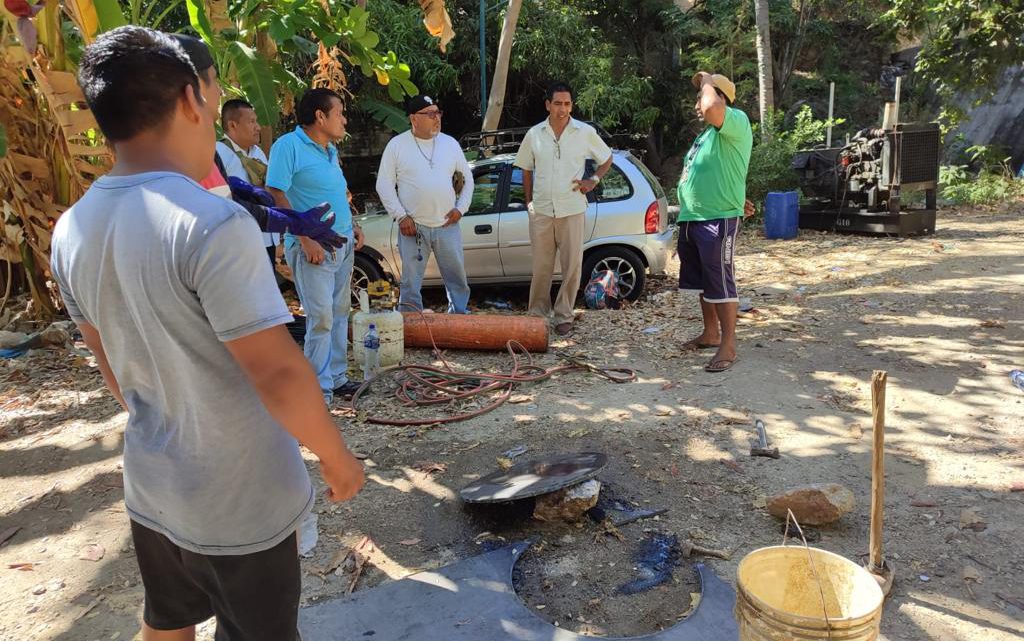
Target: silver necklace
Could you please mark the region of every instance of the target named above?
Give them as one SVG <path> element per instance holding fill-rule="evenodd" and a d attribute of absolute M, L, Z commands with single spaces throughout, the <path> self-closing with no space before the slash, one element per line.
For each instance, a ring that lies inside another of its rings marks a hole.
<path fill-rule="evenodd" d="M 420 153 L 425 159 L 429 164 L 430 168 L 434 168 L 434 163 L 433 158 L 435 153 L 436 143 L 436 138 L 431 139 L 432 143 L 430 156 L 427 156 L 420 145 L 419 138 L 414 137 L 416 144 L 416 146 Z"/>

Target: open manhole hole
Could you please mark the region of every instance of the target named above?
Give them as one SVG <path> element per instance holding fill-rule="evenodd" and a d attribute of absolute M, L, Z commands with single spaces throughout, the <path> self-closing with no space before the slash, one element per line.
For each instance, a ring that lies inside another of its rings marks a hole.
<path fill-rule="evenodd" d="M 530 549 L 519 562 L 514 573 L 514 587 L 524 603 L 539 616 L 562 628 L 590 636 L 611 637 L 631 637 L 654 633 L 674 625 L 690 611 L 694 594 L 701 591 L 699 576 L 692 562 L 659 551 L 670 544 L 671 536 L 655 532 L 642 532 L 642 527 L 633 526 L 622 529 L 625 543 L 601 533 L 599 526 L 590 525 L 566 534 Z M 659 582 L 658 572 L 667 572 L 667 580 Z M 648 563 L 637 562 L 637 556 L 645 556 Z M 664 556 L 664 565 L 658 569 L 657 561 Z"/>
<path fill-rule="evenodd" d="M 596 477 L 607 463 L 607 456 L 593 452 L 551 455 L 517 463 L 507 469 L 495 471 L 463 487 L 459 494 L 475 515 L 485 517 L 489 523 L 517 531 L 516 536 L 540 535 L 543 540 L 532 545 L 515 567 L 512 580 L 519 598 L 535 613 L 555 626 L 584 635 L 602 637 L 633 637 L 654 633 L 675 625 L 690 612 L 694 594 L 701 591 L 699 576 L 691 561 L 682 558 L 680 542 L 674 535 L 658 531 L 647 518 L 657 512 L 640 516 L 640 504 L 619 500 L 614 489 L 602 483 L 599 504 L 578 522 L 532 520 L 531 513 L 538 497 L 576 486 Z M 623 522 L 620 528 L 606 527 L 608 522 Z"/>

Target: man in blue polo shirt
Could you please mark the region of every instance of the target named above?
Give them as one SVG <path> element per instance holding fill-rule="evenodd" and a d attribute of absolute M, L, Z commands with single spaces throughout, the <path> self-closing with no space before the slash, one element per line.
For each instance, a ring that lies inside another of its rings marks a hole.
<path fill-rule="evenodd" d="M 347 338 L 350 307 L 350 283 L 355 251 L 363 246 L 362 230 L 353 223 L 347 196 L 347 183 L 341 168 L 335 143 L 344 137 L 346 122 L 342 100 L 336 92 L 323 88 L 307 91 L 295 109 L 299 126 L 293 131 L 279 138 L 272 147 L 266 185 L 280 207 L 303 210 L 322 202 L 329 202 L 335 215 L 334 231 L 351 241 L 335 253 L 328 253 L 312 239 L 288 234 L 285 238 L 285 258 L 292 271 L 296 287 L 307 318 L 304 352 L 317 374 L 325 401 L 330 403 L 335 395 L 350 397 L 359 386 L 347 377 Z"/>

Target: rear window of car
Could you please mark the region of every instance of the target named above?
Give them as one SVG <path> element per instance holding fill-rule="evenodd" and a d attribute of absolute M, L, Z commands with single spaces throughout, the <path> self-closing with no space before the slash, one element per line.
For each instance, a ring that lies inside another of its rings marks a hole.
<path fill-rule="evenodd" d="M 665 193 L 659 181 L 642 162 L 631 155 L 627 155 L 628 160 L 635 166 L 636 166 L 650 186 L 656 198 L 660 199 L 665 197 Z"/>
<path fill-rule="evenodd" d="M 598 198 L 599 202 L 622 200 L 631 198 L 633 190 L 632 185 L 622 170 L 613 164 L 602 179 L 598 186 L 599 192 Z"/>

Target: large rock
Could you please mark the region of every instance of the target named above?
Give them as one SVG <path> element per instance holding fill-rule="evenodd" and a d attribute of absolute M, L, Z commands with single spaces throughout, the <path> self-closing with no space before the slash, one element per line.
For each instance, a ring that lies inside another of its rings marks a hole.
<path fill-rule="evenodd" d="M 596 480 L 590 480 L 568 488 L 537 497 L 533 517 L 542 521 L 577 521 L 582 519 L 585 513 L 597 504 L 601 483 Z"/>
<path fill-rule="evenodd" d="M 957 129 L 948 136 L 947 141 L 955 141 L 959 135 L 963 138 L 963 148 L 972 145 L 1000 145 L 1005 147 L 1012 159 L 1011 164 L 1015 172 L 1024 160 L 1024 66 L 1015 66 L 1005 71 L 993 96 L 980 105 L 975 105 L 976 95 L 958 95 L 955 100 L 967 113 Z M 947 151 L 959 146 L 955 143 L 947 146 Z"/>
<path fill-rule="evenodd" d="M 65 323 L 53 323 L 40 334 L 40 339 L 43 346 L 54 347 L 62 347 L 71 343 L 71 335 L 69 329 Z"/>
<path fill-rule="evenodd" d="M 787 510 L 791 510 L 800 525 L 824 525 L 832 523 L 840 519 L 842 515 L 851 511 L 856 507 L 856 500 L 852 492 L 844 486 L 836 483 L 814 484 L 791 489 L 781 494 L 771 497 L 766 504 L 770 514 L 781 519 L 787 518 Z"/>

